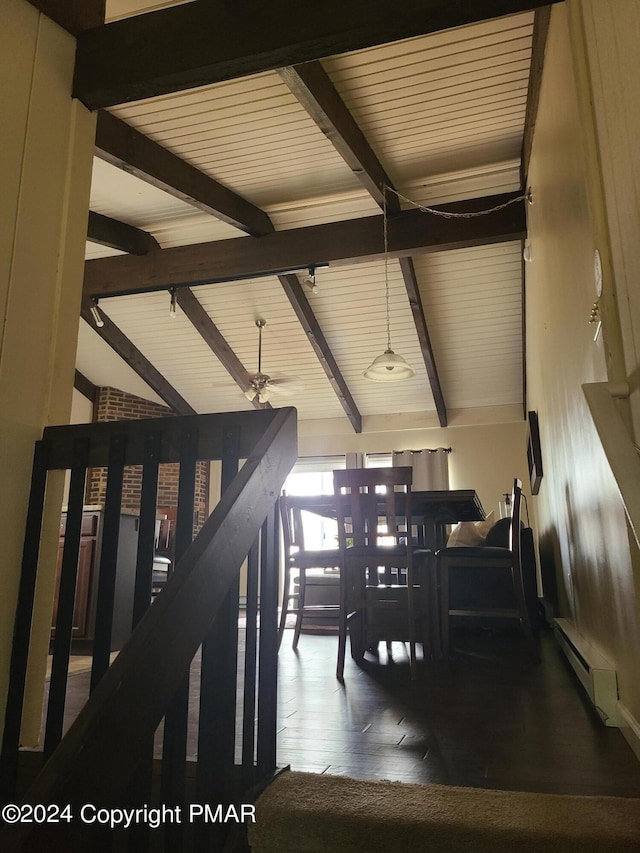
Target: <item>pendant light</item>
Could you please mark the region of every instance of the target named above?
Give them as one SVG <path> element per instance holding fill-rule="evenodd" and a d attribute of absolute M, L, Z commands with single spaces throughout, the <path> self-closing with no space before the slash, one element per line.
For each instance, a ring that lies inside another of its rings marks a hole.
<path fill-rule="evenodd" d="M 416 373 L 403 357 L 393 351 L 391 345 L 390 322 L 389 289 L 388 262 L 388 245 L 386 188 L 385 186 L 383 197 L 383 227 L 384 249 L 384 267 L 386 314 L 387 348 L 381 355 L 377 356 L 363 374 L 366 379 L 379 382 L 388 382 L 405 380 L 414 377 Z"/>

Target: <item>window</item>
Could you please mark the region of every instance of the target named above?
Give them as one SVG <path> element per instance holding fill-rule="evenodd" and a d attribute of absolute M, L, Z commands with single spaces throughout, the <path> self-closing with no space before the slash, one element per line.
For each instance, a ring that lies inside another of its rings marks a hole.
<path fill-rule="evenodd" d="M 336 469 L 345 469 L 345 456 L 333 456 L 329 457 L 300 457 L 284 484 L 284 491 L 289 495 L 316 495 L 333 494 L 333 482 L 332 471 Z M 305 547 L 313 550 L 332 549 L 337 548 L 337 525 L 336 521 L 324 518 L 314 513 L 302 512 L 302 518 L 305 542 Z"/>

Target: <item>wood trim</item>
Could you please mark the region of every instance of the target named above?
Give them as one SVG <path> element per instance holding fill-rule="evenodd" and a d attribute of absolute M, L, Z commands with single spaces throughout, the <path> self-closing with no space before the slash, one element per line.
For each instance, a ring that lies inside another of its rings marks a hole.
<path fill-rule="evenodd" d="M 279 280 L 317 356 L 319 361 L 356 433 L 362 433 L 362 420 L 361 415 L 345 381 L 324 335 L 303 291 L 302 285 L 294 274 L 279 276 Z"/>
<path fill-rule="evenodd" d="M 527 102 L 521 159 L 521 183 L 523 187 L 527 187 L 528 172 L 538 110 L 545 54 L 551 11 L 551 5 L 536 9 L 535 13 L 532 46 Z"/>
<path fill-rule="evenodd" d="M 90 326 L 146 383 L 159 396 L 176 412 L 183 415 L 196 414 L 195 410 L 191 407 L 150 362 L 124 334 L 100 307 L 100 312 L 105 325 L 97 328 L 93 321 L 90 310 L 90 301 L 84 298 L 81 309 L 81 316 Z"/>
<path fill-rule="evenodd" d="M 201 304 L 189 288 L 183 288 L 177 292 L 176 297 L 181 309 L 231 377 L 242 391 L 246 391 L 250 384 L 250 375 Z M 255 409 L 271 408 L 270 403 L 262 404 L 255 397 L 252 402 Z"/>
<path fill-rule="evenodd" d="M 106 0 L 83 0 L 79 2 L 75 0 L 28 0 L 31 4 L 69 32 L 76 35 L 88 29 L 104 25 Z"/>
<path fill-rule="evenodd" d="M 160 248 L 159 242 L 148 232 L 107 216 L 89 210 L 87 237 L 88 241 L 132 254 L 141 255 Z"/>
<path fill-rule="evenodd" d="M 528 405 L 527 404 L 528 389 L 527 382 L 527 310 L 526 287 L 526 263 L 524 260 L 525 240 L 521 241 L 522 252 L 521 257 L 521 348 L 522 353 L 521 364 L 522 388 L 522 407 L 523 419 L 527 418 Z"/>
<path fill-rule="evenodd" d="M 386 0 L 325 0 L 321 3 L 308 4 L 290 0 L 275 0 L 268 4 L 251 4 L 249 25 L 246 3 L 187 3 L 110 23 L 81 34 L 79 38 L 73 94 L 91 109 L 132 101 L 319 59 L 342 52 L 351 51 L 536 8 L 547 4 L 548 0 L 485 0 L 468 3 L 445 0 L 410 0 L 402 5 L 402 15 Z"/>
<path fill-rule="evenodd" d="M 74 377 L 74 388 L 80 393 L 88 399 L 91 403 L 95 403 L 97 395 L 97 386 L 90 382 L 81 372 L 76 369 Z"/>
<path fill-rule="evenodd" d="M 102 110 L 98 113 L 96 133 L 96 156 L 181 200 L 234 226 L 246 233 L 257 236 L 274 231 L 268 214 L 208 176 L 110 113 Z"/>
<path fill-rule="evenodd" d="M 314 266 L 350 264 L 384 257 L 382 215 L 275 232 L 259 238 L 246 237 L 164 249 L 141 256 L 126 255 L 92 260 L 85 263 L 84 292 L 86 296 L 108 296 L 235 280 L 270 274 L 281 274 Z M 388 220 L 389 257 L 403 257 L 418 253 L 434 252 L 523 239 L 526 227 L 523 201 L 490 214 L 475 218 L 449 219 L 415 210 L 399 212 Z M 471 212 L 490 208 L 516 198 L 516 192 L 440 205 L 439 209 L 448 212 Z"/>

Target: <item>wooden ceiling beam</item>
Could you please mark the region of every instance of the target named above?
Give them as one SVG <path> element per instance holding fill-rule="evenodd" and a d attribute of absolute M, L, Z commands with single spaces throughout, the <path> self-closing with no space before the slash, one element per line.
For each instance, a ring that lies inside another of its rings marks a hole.
<path fill-rule="evenodd" d="M 177 413 L 182 415 L 197 414 L 195 411 L 151 363 L 124 334 L 108 316 L 101 307 L 99 310 L 103 321 L 103 327 L 96 326 L 91 313 L 91 300 L 84 298 L 81 307 L 81 316 L 90 326 L 138 375 L 141 379 Z"/>
<path fill-rule="evenodd" d="M 314 121 L 331 142 L 358 179 L 365 187 L 378 204 L 382 207 L 384 196 L 384 186 L 392 186 L 391 181 L 358 125 L 320 63 L 316 61 L 280 69 L 279 75 Z M 398 210 L 397 197 L 393 196 L 393 202 Z"/>
<path fill-rule="evenodd" d="M 448 416 L 441 384 L 436 364 L 434 351 L 431 342 L 412 257 L 399 258 L 400 265 L 415 326 L 419 341 L 425 367 L 432 392 L 440 426 L 445 428 L 448 424 Z"/>
<path fill-rule="evenodd" d="M 281 77 L 311 117 L 331 142 L 358 179 L 381 207 L 385 206 L 385 188 L 396 189 L 360 128 L 327 74 L 318 61 L 279 70 Z M 447 413 L 442 390 L 413 262 L 410 257 L 400 258 L 400 266 L 424 362 L 441 426 L 447 426 Z M 389 214 L 400 212 L 399 198 L 395 193 L 386 192 L 386 207 Z"/>
<path fill-rule="evenodd" d="M 189 288 L 182 288 L 176 294 L 177 302 L 185 315 L 241 390 L 245 392 L 251 385 L 251 376 L 246 369 L 203 307 Z M 271 408 L 269 403 L 261 404 L 256 397 L 252 402 L 255 409 Z"/>
<path fill-rule="evenodd" d="M 76 0 L 28 0 L 31 4 L 69 32 L 76 35 L 84 31 L 104 24 L 106 0 L 84 0 L 80 2 Z"/>
<path fill-rule="evenodd" d="M 86 377 L 80 372 L 76 368 L 74 378 L 74 388 L 92 403 L 95 403 L 97 395 L 97 386 L 95 385 Z"/>
<path fill-rule="evenodd" d="M 159 242 L 148 232 L 102 214 L 90 210 L 88 222 L 87 241 L 119 250 L 128 254 L 143 255 L 160 248 Z"/>
<path fill-rule="evenodd" d="M 273 274 L 277 275 L 307 268 L 355 263 L 384 258 L 382 215 L 275 232 L 259 238 L 246 237 L 164 249 L 141 256 L 126 255 L 90 260 L 85 263 L 84 292 L 87 296 L 102 297 L 235 280 Z M 416 210 L 403 211 L 388 218 L 388 257 L 399 257 L 523 239 L 526 227 L 524 203 L 520 201 L 489 214 L 473 218 L 452 219 Z M 439 205 L 442 212 L 476 212 L 504 204 L 518 197 L 516 192 Z"/>
<path fill-rule="evenodd" d="M 212 3 L 200 0 L 124 19 L 89 30 L 79 35 L 73 94 L 91 109 L 142 99 L 313 60 L 536 8 L 547 4 L 549 0 L 477 0 L 473 3 L 448 0 L 406 0 L 400 13 L 388 0 L 324 0 L 320 3 L 301 3 L 297 0 L 274 0 L 267 4 L 242 2 Z"/>
<path fill-rule="evenodd" d="M 529 165 L 537 117 L 545 53 L 551 13 L 551 6 L 545 6 L 535 11 L 530 69 L 525 120 L 521 158 L 521 186 L 527 187 Z"/>
<path fill-rule="evenodd" d="M 250 235 L 257 236 L 269 233 L 275 229 L 266 213 L 115 116 L 105 111 L 99 111 L 96 132 L 96 156 L 117 167 L 187 203 L 233 226 Z"/>
<path fill-rule="evenodd" d="M 356 433 L 362 433 L 362 417 L 337 364 L 327 341 L 303 291 L 302 286 L 295 274 L 286 274 L 278 277 L 281 284 L 317 356 L 319 361 Z"/>
<path fill-rule="evenodd" d="M 230 191 L 114 116 L 104 111 L 99 111 L 97 127 L 96 149 L 98 156 L 146 181 L 256 237 L 273 233 L 274 228 L 267 214 Z M 188 317 L 237 384 L 245 390 L 248 385 L 248 374 L 193 294 L 189 296 L 179 293 L 178 301 Z M 350 393 L 324 338 L 321 348 L 316 347 L 316 340 L 321 338 L 322 333 L 309 305 L 306 321 L 302 323 L 304 329 L 348 416 L 356 420 L 360 418 Z M 262 407 L 259 402 L 253 401 L 256 408 Z M 290 289 L 284 288 L 290 298 Z"/>

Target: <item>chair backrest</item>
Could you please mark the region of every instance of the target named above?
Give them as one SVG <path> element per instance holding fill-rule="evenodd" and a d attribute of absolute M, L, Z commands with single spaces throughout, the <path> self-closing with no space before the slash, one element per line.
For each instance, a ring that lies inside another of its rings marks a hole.
<path fill-rule="evenodd" d="M 512 492 L 512 505 L 511 524 L 509 534 L 509 550 L 512 552 L 514 561 L 521 565 L 521 532 L 522 528 L 521 519 L 522 491 L 522 482 L 515 477 Z"/>
<path fill-rule="evenodd" d="M 293 505 L 286 495 L 282 495 L 279 500 L 279 504 L 283 535 L 284 552 L 287 558 L 295 554 L 305 550 L 304 533 L 300 508 Z"/>
<path fill-rule="evenodd" d="M 388 468 L 348 469 L 333 471 L 340 549 L 383 547 L 388 544 L 404 544 L 411 548 L 411 537 L 410 533 L 412 469 L 408 467 L 392 467 Z"/>

